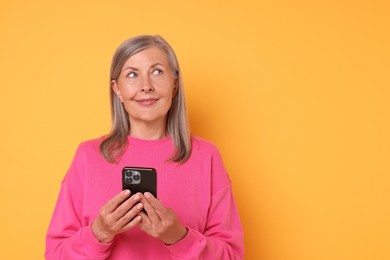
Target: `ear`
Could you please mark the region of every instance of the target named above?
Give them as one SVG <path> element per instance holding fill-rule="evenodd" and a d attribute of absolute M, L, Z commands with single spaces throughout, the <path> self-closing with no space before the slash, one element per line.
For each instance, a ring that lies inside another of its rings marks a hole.
<path fill-rule="evenodd" d="M 112 80 L 111 83 L 111 87 L 114 92 L 123 104 L 123 98 L 120 92 L 120 90 L 115 80 Z"/>
<path fill-rule="evenodd" d="M 178 87 L 179 89 L 178 85 L 178 81 L 176 78 L 174 85 L 172 97 L 172 99 L 175 98 L 178 92 Z"/>

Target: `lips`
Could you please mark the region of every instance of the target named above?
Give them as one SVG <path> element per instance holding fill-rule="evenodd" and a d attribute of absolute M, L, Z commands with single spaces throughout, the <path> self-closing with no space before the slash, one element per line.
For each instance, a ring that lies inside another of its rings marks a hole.
<path fill-rule="evenodd" d="M 146 99 L 141 99 L 135 100 L 137 103 L 143 106 L 151 106 L 157 102 L 159 100 L 156 98 L 148 98 Z"/>

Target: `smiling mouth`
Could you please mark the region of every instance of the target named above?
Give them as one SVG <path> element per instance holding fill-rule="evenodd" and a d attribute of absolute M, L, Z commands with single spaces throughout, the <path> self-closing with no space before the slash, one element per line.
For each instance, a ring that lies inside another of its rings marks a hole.
<path fill-rule="evenodd" d="M 154 104 L 159 100 L 155 98 L 149 98 L 147 99 L 143 99 L 135 100 L 137 103 L 143 106 L 150 106 Z"/>

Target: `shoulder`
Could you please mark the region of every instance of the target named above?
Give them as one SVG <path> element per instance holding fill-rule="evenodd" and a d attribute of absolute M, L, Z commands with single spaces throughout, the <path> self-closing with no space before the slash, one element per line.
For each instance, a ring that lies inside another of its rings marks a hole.
<path fill-rule="evenodd" d="M 102 136 L 100 137 L 83 141 L 78 145 L 75 156 L 76 158 L 78 157 L 91 158 L 96 158 L 101 157 L 100 152 L 100 146 L 103 141 L 104 141 L 105 138 L 106 137 Z"/>
<path fill-rule="evenodd" d="M 192 155 L 196 156 L 207 157 L 214 158 L 212 157 L 217 157 L 217 158 L 221 157 L 219 150 L 216 145 L 212 142 L 210 141 L 197 136 L 192 135 L 191 137 L 192 149 Z"/>
<path fill-rule="evenodd" d="M 74 183 L 82 183 L 84 179 L 83 175 L 84 176 L 89 165 L 95 164 L 103 160 L 100 158 L 103 158 L 100 154 L 99 150 L 100 144 L 104 139 L 102 137 L 84 141 L 79 144 L 77 148 L 71 164 L 65 177 L 63 182 Z"/>
<path fill-rule="evenodd" d="M 193 152 L 200 152 L 213 153 L 218 152 L 218 149 L 216 145 L 212 142 L 208 140 L 202 138 L 198 136 L 192 135 L 191 136 L 191 141 Z"/>
<path fill-rule="evenodd" d="M 83 141 L 79 143 L 77 150 L 86 151 L 88 151 L 99 150 L 101 143 L 104 141 L 105 137 L 103 136 L 100 137 Z"/>
<path fill-rule="evenodd" d="M 206 171 L 210 171 L 211 180 L 213 184 L 212 191 L 213 193 L 218 190 L 225 186 L 230 185 L 230 180 L 227 173 L 226 169 L 224 165 L 222 157 L 216 145 L 212 142 L 196 136 L 191 136 L 192 144 L 192 162 L 198 165 L 202 165 Z"/>

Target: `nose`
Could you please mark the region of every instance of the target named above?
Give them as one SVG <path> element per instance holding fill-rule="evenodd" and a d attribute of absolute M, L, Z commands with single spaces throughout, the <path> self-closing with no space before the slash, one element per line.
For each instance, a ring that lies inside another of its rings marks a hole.
<path fill-rule="evenodd" d="M 147 75 L 144 79 L 144 81 L 142 83 L 141 92 L 143 92 L 147 93 L 153 91 L 154 89 L 153 83 L 150 77 L 148 76 Z"/>

